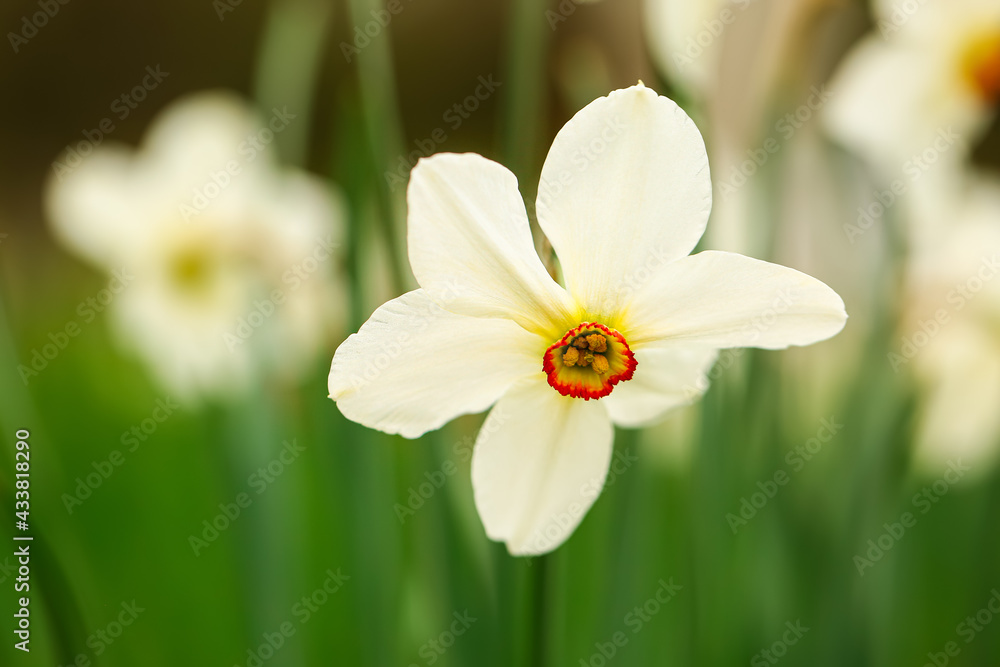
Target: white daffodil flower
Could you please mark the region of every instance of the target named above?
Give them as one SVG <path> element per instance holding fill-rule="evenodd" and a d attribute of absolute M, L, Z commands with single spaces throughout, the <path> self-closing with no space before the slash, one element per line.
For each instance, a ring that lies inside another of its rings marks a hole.
<path fill-rule="evenodd" d="M 797 271 L 735 254 L 711 251 L 688 256 L 704 232 L 711 207 L 711 183 L 705 146 L 697 127 L 677 105 L 640 84 L 596 100 L 575 115 L 556 136 L 543 167 L 536 208 L 538 221 L 561 261 L 564 285 L 552 280 L 536 253 L 516 178 L 505 167 L 475 154 L 441 154 L 420 161 L 412 172 L 408 192 L 408 241 L 411 266 L 420 288 L 383 305 L 334 355 L 329 383 L 330 394 L 346 417 L 373 428 L 414 438 L 459 416 L 493 407 L 476 441 L 472 463 L 475 502 L 489 538 L 505 542 L 512 555 L 542 554 L 559 546 L 573 531 L 602 489 L 612 453 L 613 424 L 635 428 L 655 421 L 672 408 L 692 402 L 707 386 L 705 375 L 721 347 L 752 346 L 773 349 L 813 343 L 838 333 L 847 319 L 841 299 L 826 285 Z"/>
<path fill-rule="evenodd" d="M 1000 95 L 1000 0 L 950 0 L 946 2 L 918 2 L 882 0 L 875 2 L 875 31 L 863 40 L 849 53 L 830 85 L 834 94 L 825 119 L 830 133 L 874 165 L 897 172 L 906 169 L 904 162 L 913 158 L 936 161 L 946 153 L 956 165 L 963 161 L 966 147 L 974 144 L 993 118 Z"/>
<path fill-rule="evenodd" d="M 972 468 L 972 476 L 982 476 L 990 472 L 1000 456 L 1000 339 L 1000 209 L 1000 184 L 978 177 L 952 195 L 952 212 L 948 217 L 951 233 L 913 259 L 909 279 L 910 300 L 900 339 L 889 354 L 889 362 L 896 371 L 912 370 L 921 391 L 915 446 L 915 464 L 927 475 L 939 475 L 949 462 L 959 459 Z"/>
<path fill-rule="evenodd" d="M 225 93 L 200 93 L 172 104 L 153 122 L 139 151 L 107 143 L 91 148 L 83 159 L 71 151 L 58 161 L 47 188 L 46 203 L 54 234 L 69 248 L 107 273 L 123 270 L 129 283 L 105 308 L 122 343 L 144 359 L 159 382 L 177 398 L 188 401 L 240 391 L 262 371 L 272 370 L 288 379 L 308 367 L 341 319 L 344 301 L 335 259 L 342 231 L 342 209 L 329 187 L 302 172 L 277 169 L 272 158 L 274 136 L 295 119 L 292 112 L 275 109 L 269 118 L 259 118 L 242 100 Z"/>

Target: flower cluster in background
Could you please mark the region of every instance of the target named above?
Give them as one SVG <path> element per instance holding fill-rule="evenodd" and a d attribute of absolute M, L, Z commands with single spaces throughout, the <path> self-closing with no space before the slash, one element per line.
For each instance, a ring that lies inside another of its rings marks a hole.
<path fill-rule="evenodd" d="M 1000 283 L 994 280 L 1000 270 L 1000 174 L 973 164 L 973 154 L 996 119 L 1000 97 L 1000 3 L 993 0 L 961 0 L 945 3 L 916 3 L 882 0 L 872 7 L 874 29 L 849 52 L 830 83 L 836 98 L 825 118 L 832 137 L 865 160 L 872 170 L 876 196 L 869 217 L 877 224 L 896 224 L 907 253 L 899 326 L 899 346 L 888 354 L 893 370 L 912 373 L 922 390 L 915 443 L 917 462 L 930 474 L 936 474 L 946 461 L 959 455 L 981 471 L 995 461 L 1000 450 Z"/>
<path fill-rule="evenodd" d="M 890 303 L 894 334 L 884 359 L 892 371 L 913 379 L 920 395 L 913 442 L 913 461 L 924 474 L 936 474 L 948 459 L 962 455 L 985 471 L 1000 452 L 1000 423 L 995 405 L 1000 394 L 1000 282 L 993 282 L 1000 256 L 1000 175 L 973 159 L 995 122 L 1000 94 L 1000 3 L 990 0 L 962 0 L 947 3 L 880 0 L 871 3 L 868 30 L 839 57 L 819 50 L 806 54 L 815 61 L 789 59 L 787 52 L 805 53 L 803 42 L 826 35 L 846 13 L 823 3 L 646 1 L 653 52 L 663 72 L 694 99 L 696 108 L 713 124 L 717 172 L 724 180 L 735 162 L 735 175 L 721 190 L 724 209 L 720 223 L 731 242 L 751 244 L 781 231 L 783 215 L 794 215 L 796 228 L 818 227 L 816 216 L 828 218 L 854 255 L 867 252 L 866 246 L 880 248 L 881 257 L 868 254 L 865 260 L 892 263 L 898 249 L 902 276 Z M 802 183 L 813 200 L 808 209 L 787 214 L 769 208 L 773 219 L 761 223 L 761 202 L 767 199 L 768 173 L 789 188 L 801 187 L 783 157 L 785 140 L 814 133 L 813 160 L 799 159 L 792 168 L 812 170 Z M 809 85 L 822 94 L 784 114 L 789 92 L 776 86 L 777 80 L 802 80 L 826 69 L 830 82 Z M 879 278 L 870 266 L 851 264 L 849 272 L 864 279 L 861 288 L 871 293 Z M 730 90 L 753 78 L 755 94 L 735 108 Z M 816 160 L 845 165 L 839 174 Z M 853 161 L 839 159 L 837 146 L 854 155 Z"/>

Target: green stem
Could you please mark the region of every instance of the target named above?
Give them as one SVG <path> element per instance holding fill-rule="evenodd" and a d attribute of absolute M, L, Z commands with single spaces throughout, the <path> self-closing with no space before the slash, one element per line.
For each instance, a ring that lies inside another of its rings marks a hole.
<path fill-rule="evenodd" d="M 390 189 L 386 176 L 404 151 L 404 134 L 395 86 L 395 70 L 393 64 L 389 29 L 372 38 L 364 50 L 354 56 L 357 66 L 363 120 L 374 169 L 373 177 L 379 214 L 377 218 L 382 227 L 384 239 L 392 259 L 391 266 L 395 290 L 401 292 L 408 289 L 411 282 L 408 276 L 408 262 L 405 246 L 399 241 L 406 238 L 404 189 L 398 188 Z M 384 9 L 381 0 L 349 0 L 349 15 L 353 25 L 363 25 L 370 20 L 371 12 Z"/>
<path fill-rule="evenodd" d="M 302 589 L 303 583 L 299 578 L 304 557 L 301 521 L 304 489 L 294 483 L 293 476 L 301 478 L 302 471 L 291 468 L 266 488 L 266 494 L 246 511 L 246 518 L 240 518 L 239 530 L 232 538 L 242 540 L 245 592 L 249 602 L 247 610 L 248 638 L 257 637 L 284 621 L 283 612 L 295 592 Z M 265 395 L 256 394 L 227 409 L 225 416 L 225 439 L 231 497 L 247 489 L 246 481 L 253 472 L 275 460 L 285 441 L 294 439 L 292 435 L 287 436 L 287 421 L 279 408 Z M 302 644 L 290 643 L 275 660 L 276 665 L 303 664 Z M 312 450 L 318 443 L 302 441 L 302 445 Z"/>
<path fill-rule="evenodd" d="M 540 170 L 535 163 L 535 151 L 538 145 L 544 110 L 545 63 L 550 29 L 545 17 L 545 3 L 539 3 L 535 0 L 514 0 L 507 29 L 505 75 L 507 95 L 503 101 L 503 121 L 501 136 L 503 162 L 518 178 L 522 188 L 534 188 Z M 531 608 L 524 616 L 533 627 L 525 628 L 524 636 L 528 638 L 527 664 L 538 667 L 546 666 L 548 649 L 547 638 L 549 617 L 552 612 L 549 585 L 550 555 L 534 558 L 530 565 L 528 598 Z M 533 201 L 530 191 L 525 190 L 527 202 Z"/>
<path fill-rule="evenodd" d="M 535 182 L 538 170 L 534 162 L 534 152 L 538 145 L 541 126 L 544 115 L 545 66 L 550 28 L 545 17 L 545 3 L 540 3 L 535 0 L 514 0 L 507 36 L 507 58 L 505 66 L 506 80 L 508 94 L 504 101 L 504 123 L 502 133 L 502 143 L 504 162 L 519 178 L 523 184 Z"/>
<path fill-rule="evenodd" d="M 85 625 L 82 612 L 70 581 L 44 531 L 35 520 L 31 519 L 33 540 L 31 550 L 36 556 L 39 574 L 38 580 L 43 582 L 40 596 L 48 617 L 54 639 L 53 653 L 63 662 L 72 661 L 83 639 Z M 13 372 L 0 373 L 0 424 L 3 430 L 3 441 L 13 443 L 14 431 L 24 428 L 31 432 L 33 444 L 51 442 L 43 433 L 43 424 L 24 383 L 14 379 Z M 16 369 L 18 365 L 15 340 L 6 312 L 4 295 L 0 290 L 0 366 L 6 369 Z M 15 470 L 5 448 L 3 471 L 0 475 L 0 507 L 5 517 L 13 517 L 15 498 L 14 480 L 7 477 L 7 471 Z M 51 472 L 61 476 L 58 448 L 43 446 L 41 459 Z"/>
<path fill-rule="evenodd" d="M 532 564 L 533 571 L 531 597 L 533 613 L 527 616 L 533 618 L 534 624 L 531 640 L 529 663 L 532 667 L 546 667 L 548 663 L 548 646 L 549 616 L 552 610 L 549 608 L 551 600 L 549 593 L 549 574 L 551 566 L 551 554 L 548 554 L 535 558 Z"/>
<path fill-rule="evenodd" d="M 265 115 L 273 108 L 287 107 L 296 118 L 276 139 L 284 161 L 302 167 L 306 162 L 314 96 L 324 40 L 331 24 L 332 6 L 315 0 L 274 0 L 270 6 L 261 44 L 254 85 L 256 99 Z"/>

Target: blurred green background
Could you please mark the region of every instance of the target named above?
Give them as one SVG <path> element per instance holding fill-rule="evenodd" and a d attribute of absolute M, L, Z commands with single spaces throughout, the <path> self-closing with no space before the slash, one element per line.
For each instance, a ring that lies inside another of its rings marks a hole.
<path fill-rule="evenodd" d="M 651 430 L 616 434 L 616 463 L 601 498 L 568 543 L 547 558 L 515 559 L 486 539 L 472 502 L 468 457 L 481 416 L 465 417 L 413 443 L 371 431 L 345 420 L 325 394 L 332 352 L 380 303 L 414 285 L 405 262 L 404 189 L 385 176 L 412 152 L 475 151 L 511 167 L 530 203 L 546 150 L 559 126 L 592 99 L 640 80 L 685 105 L 713 147 L 728 139 L 748 149 L 827 77 L 871 22 L 862 3 L 801 2 L 775 66 L 752 36 L 788 3 L 767 1 L 733 42 L 746 41 L 744 69 L 728 74 L 723 102 L 713 110 L 651 59 L 646 9 L 639 1 L 570 2 L 402 0 L 402 11 L 349 62 L 342 49 L 382 6 L 377 1 L 157 2 L 69 1 L 20 49 L 0 48 L 0 312 L 1 550 L 2 663 L 13 665 L 568 665 L 926 665 L 986 666 L 1000 664 L 1000 618 L 987 607 L 1000 605 L 1000 477 L 992 466 L 938 486 L 944 474 L 919 473 L 911 463 L 919 386 L 885 362 L 898 343 L 902 254 L 897 229 L 879 228 L 858 245 L 848 244 L 823 192 L 813 203 L 831 215 L 810 215 L 788 203 L 787 190 L 811 197 L 789 174 L 836 185 L 848 216 L 871 189 L 869 172 L 810 123 L 755 178 L 763 249 L 753 254 L 813 273 L 843 295 L 851 318 L 842 337 L 802 351 L 723 353 L 705 398 Z M 108 280 L 55 242 L 47 224 L 41 194 L 55 158 L 108 114 L 108 105 L 157 64 L 170 75 L 120 123 L 111 138 L 135 146 L 157 111 L 186 92 L 220 88 L 235 90 L 265 109 L 289 103 L 306 118 L 276 142 L 280 159 L 336 182 L 348 202 L 349 317 L 295 384 L 261 381 L 235 398 L 176 408 L 149 433 L 157 401 L 170 401 L 139 360 L 119 350 L 105 317 L 97 317 L 27 385 L 16 369 L 77 316 L 77 304 L 101 290 Z M 14 650 L 13 433 L 31 431 L 31 654 Z M 444 115 L 491 74 L 502 85 L 454 129 Z M 2 32 L 18 31 L 38 2 L 9 0 L 0 7 Z M 87 498 L 68 507 L 65 497 L 96 472 L 102 478 Z M 801 165 L 797 146 L 821 146 L 825 169 Z M 123 438 L 145 421 L 148 436 L 131 451 Z M 424 150 L 438 127 L 448 138 Z M 293 441 L 291 462 L 274 464 Z M 992 159 L 988 140 L 976 160 Z"/>

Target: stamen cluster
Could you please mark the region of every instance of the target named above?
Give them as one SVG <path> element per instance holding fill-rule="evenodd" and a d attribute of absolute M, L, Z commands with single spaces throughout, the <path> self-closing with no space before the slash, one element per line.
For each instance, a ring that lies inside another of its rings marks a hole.
<path fill-rule="evenodd" d="M 563 355 L 563 363 L 568 367 L 589 367 L 600 376 L 607 373 L 610 367 L 608 360 L 604 354 L 608 347 L 608 340 L 602 335 L 594 333 L 579 336 L 572 340 Z"/>

